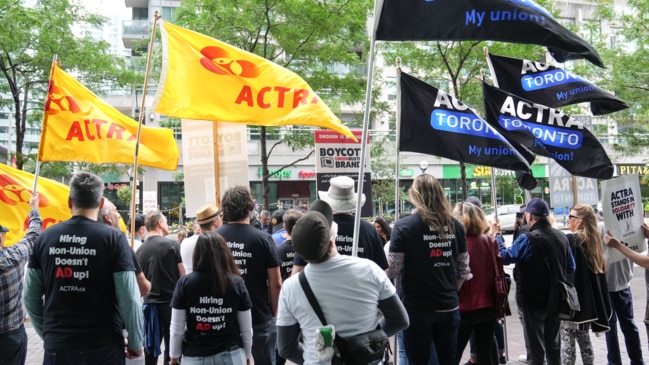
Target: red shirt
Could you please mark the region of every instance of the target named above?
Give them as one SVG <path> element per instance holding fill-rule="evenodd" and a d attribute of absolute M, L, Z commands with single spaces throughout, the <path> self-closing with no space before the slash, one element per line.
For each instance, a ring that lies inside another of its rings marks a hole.
<path fill-rule="evenodd" d="M 494 299 L 495 287 L 494 288 L 495 273 L 492 255 L 495 255 L 497 244 L 494 242 L 490 242 L 491 238 L 484 234 L 479 236 L 466 236 L 467 247 L 469 255 L 469 266 L 474 278 L 464 282 L 459 292 L 460 310 L 462 312 L 472 311 L 483 308 L 495 307 Z"/>

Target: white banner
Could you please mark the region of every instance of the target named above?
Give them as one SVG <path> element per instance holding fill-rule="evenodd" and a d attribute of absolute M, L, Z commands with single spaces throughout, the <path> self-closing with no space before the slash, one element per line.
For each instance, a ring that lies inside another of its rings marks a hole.
<path fill-rule="evenodd" d="M 647 244 L 641 226 L 643 223 L 643 213 L 642 198 L 640 194 L 639 175 L 626 175 L 601 182 L 603 191 L 602 206 L 605 222 L 606 229 L 612 233 L 615 237 L 632 250 L 638 252 L 642 252 L 647 250 Z M 608 262 L 616 262 L 626 257 L 615 249 L 608 249 Z"/>
<path fill-rule="evenodd" d="M 183 170 L 184 174 L 186 217 L 195 217 L 197 210 L 203 205 L 215 202 L 214 152 L 213 129 L 215 122 L 182 119 L 182 128 Z M 220 197 L 227 189 L 236 185 L 249 186 L 248 169 L 241 166 L 248 167 L 248 156 L 246 130 L 246 124 L 225 123 L 217 122 L 219 169 L 219 175 Z M 220 201 L 216 204 L 220 207 Z"/>

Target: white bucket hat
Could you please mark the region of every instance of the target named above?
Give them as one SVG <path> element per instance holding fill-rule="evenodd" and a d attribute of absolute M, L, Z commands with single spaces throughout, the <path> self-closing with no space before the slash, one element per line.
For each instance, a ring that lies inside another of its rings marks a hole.
<path fill-rule="evenodd" d="M 354 211 L 356 210 L 357 196 L 354 185 L 354 180 L 347 176 L 339 176 L 330 179 L 330 185 L 328 191 L 318 191 L 319 198 L 328 203 L 334 212 L 339 212 L 344 213 Z M 361 207 L 365 202 L 365 195 L 361 193 Z"/>

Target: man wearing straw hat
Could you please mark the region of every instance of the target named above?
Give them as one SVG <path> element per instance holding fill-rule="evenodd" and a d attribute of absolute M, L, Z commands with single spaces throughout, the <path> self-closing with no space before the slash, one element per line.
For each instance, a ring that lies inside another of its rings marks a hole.
<path fill-rule="evenodd" d="M 208 204 L 199 208 L 196 214 L 196 222 L 200 228 L 200 235 L 217 229 L 223 224 L 222 217 L 222 211 L 214 204 Z M 193 272 L 193 254 L 199 235 L 194 235 L 182 241 L 180 248 L 180 252 L 186 274 L 189 274 Z"/>
<path fill-rule="evenodd" d="M 334 213 L 333 220 L 338 226 L 338 233 L 336 237 L 336 246 L 340 254 L 347 255 L 352 255 L 354 231 L 354 223 L 355 219 L 353 214 L 356 209 L 357 197 L 355 190 L 355 183 L 353 179 L 347 176 L 338 176 L 330 179 L 330 185 L 328 191 L 318 191 L 320 199 L 324 201 L 330 205 Z M 373 225 L 363 220 L 360 220 L 357 257 L 367 258 L 373 261 L 384 270 L 388 268 L 388 265 L 381 237 L 373 226 Z M 307 262 L 296 252 L 294 259 L 293 274 L 295 274 L 303 269 Z M 365 194 L 361 195 L 361 207 L 365 202 Z"/>

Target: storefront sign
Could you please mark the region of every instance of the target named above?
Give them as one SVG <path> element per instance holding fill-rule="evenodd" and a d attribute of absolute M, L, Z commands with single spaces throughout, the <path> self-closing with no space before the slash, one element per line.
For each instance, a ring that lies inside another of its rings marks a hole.
<path fill-rule="evenodd" d="M 618 164 L 614 167 L 616 167 L 616 175 L 620 176 L 623 175 L 637 174 L 640 175 L 649 175 L 649 167 L 645 164 Z"/>
<path fill-rule="evenodd" d="M 276 170 L 270 170 L 269 168 L 269 178 L 276 178 L 281 180 L 291 178 L 292 176 L 293 171 L 288 169 Z M 262 166 L 259 166 L 258 171 L 258 176 L 263 179 L 263 170 Z"/>

